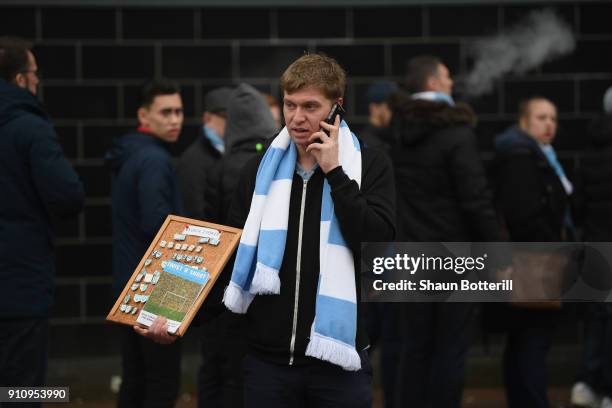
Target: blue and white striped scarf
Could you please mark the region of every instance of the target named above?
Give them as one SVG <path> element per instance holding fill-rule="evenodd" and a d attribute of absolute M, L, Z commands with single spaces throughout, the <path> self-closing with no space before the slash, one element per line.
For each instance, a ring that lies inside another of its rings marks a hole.
<path fill-rule="evenodd" d="M 280 294 L 279 270 L 282 263 L 286 243 L 291 186 L 297 159 L 297 149 L 285 127 L 273 141 L 260 163 L 256 178 L 255 189 L 239 246 L 230 283 L 225 291 L 223 301 L 227 308 L 236 313 L 245 313 L 255 295 Z M 357 300 L 355 281 L 355 267 L 352 253 L 342 236 L 338 220 L 335 215 L 330 186 L 325 179 L 323 188 L 320 230 L 320 269 L 316 302 L 316 310 L 306 355 L 330 362 L 348 370 L 357 370 L 361 368 L 360 357 L 356 350 Z M 343 120 L 339 132 L 339 162 L 347 176 L 361 185 L 361 154 L 358 141 Z"/>

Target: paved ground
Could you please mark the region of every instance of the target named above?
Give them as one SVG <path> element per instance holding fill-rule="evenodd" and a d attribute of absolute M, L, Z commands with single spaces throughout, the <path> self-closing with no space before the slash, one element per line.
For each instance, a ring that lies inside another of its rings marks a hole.
<path fill-rule="evenodd" d="M 499 388 L 470 388 L 465 390 L 463 408 L 505 408 L 506 406 L 504 399 L 503 390 Z M 110 400 L 106 401 L 87 401 L 79 398 L 68 404 L 46 404 L 45 408 L 65 408 L 69 407 L 90 408 L 114 408 L 114 401 Z M 550 390 L 551 408 L 569 408 L 569 389 L 565 388 L 554 388 Z M 175 408 L 196 408 L 197 404 L 194 396 L 190 394 L 184 394 L 179 401 Z M 382 399 L 380 393 L 376 393 L 376 400 L 373 408 L 382 408 Z"/>

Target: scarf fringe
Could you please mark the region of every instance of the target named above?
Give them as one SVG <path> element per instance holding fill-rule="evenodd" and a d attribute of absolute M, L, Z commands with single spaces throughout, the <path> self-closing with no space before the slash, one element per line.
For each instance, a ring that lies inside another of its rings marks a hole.
<path fill-rule="evenodd" d="M 280 294 L 280 284 L 279 271 L 260 262 L 257 262 L 256 269 L 248 292 L 254 295 L 259 294 Z"/>
<path fill-rule="evenodd" d="M 248 299 L 247 295 L 239 286 L 232 282 L 226 287 L 224 292 L 223 301 L 224 305 L 231 311 L 238 314 L 245 314 L 250 304 L 250 300 Z"/>
<path fill-rule="evenodd" d="M 307 347 L 305 354 L 340 366 L 345 370 L 350 371 L 356 371 L 361 369 L 361 360 L 359 355 L 354 347 L 342 343 L 336 340 L 325 337 L 313 332 Z"/>

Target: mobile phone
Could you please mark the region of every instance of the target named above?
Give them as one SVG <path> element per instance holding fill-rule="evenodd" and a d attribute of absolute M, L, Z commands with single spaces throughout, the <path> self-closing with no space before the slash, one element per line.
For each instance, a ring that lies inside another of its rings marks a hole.
<path fill-rule="evenodd" d="M 332 107 L 326 119 L 325 120 L 326 123 L 333 125 L 337 116 L 339 115 L 342 121 L 343 116 L 345 112 L 341 104 L 337 103 L 335 103 Z M 329 133 L 327 130 L 323 129 L 323 130 L 329 137 Z"/>

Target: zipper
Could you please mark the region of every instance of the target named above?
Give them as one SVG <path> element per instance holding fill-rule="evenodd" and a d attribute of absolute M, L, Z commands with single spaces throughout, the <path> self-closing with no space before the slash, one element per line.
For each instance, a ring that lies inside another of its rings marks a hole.
<path fill-rule="evenodd" d="M 301 264 L 302 238 L 306 196 L 306 192 L 308 180 L 303 180 L 303 187 L 301 201 L 298 238 L 296 268 L 296 278 L 294 304 L 293 317 L 292 333 L 290 345 L 290 354 L 289 365 L 293 365 L 297 325 L 297 320 L 299 296 Z"/>

